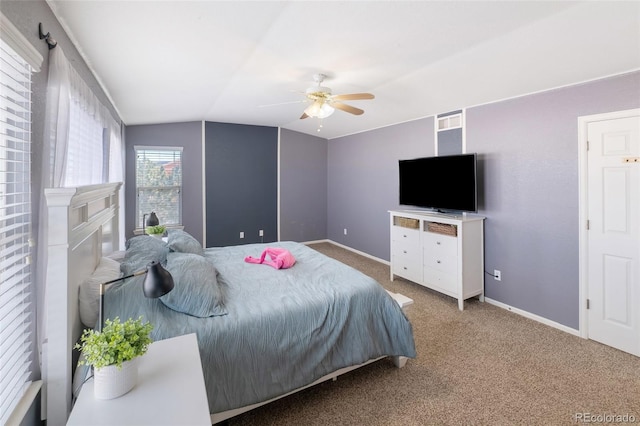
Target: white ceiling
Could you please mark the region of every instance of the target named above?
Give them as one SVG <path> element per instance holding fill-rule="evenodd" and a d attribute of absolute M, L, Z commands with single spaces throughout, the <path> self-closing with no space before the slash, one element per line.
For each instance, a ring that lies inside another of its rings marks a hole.
<path fill-rule="evenodd" d="M 278 1 L 46 1 L 105 89 L 126 125 L 204 120 L 281 127 L 329 139 L 475 105 L 640 69 L 640 2 L 494 1 Z M 313 83 L 312 75 L 321 72 L 330 76 L 323 84 L 338 93 L 371 92 L 376 99 L 346 102 L 366 111 L 358 117 L 339 110 L 323 121 L 323 129 L 318 133 L 318 118 L 299 119 L 306 104 L 287 102 L 303 100 L 302 92 Z"/>

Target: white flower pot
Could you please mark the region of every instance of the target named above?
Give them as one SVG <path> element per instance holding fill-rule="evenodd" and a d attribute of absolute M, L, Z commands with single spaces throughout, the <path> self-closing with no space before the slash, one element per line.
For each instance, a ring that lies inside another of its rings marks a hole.
<path fill-rule="evenodd" d="M 113 399 L 122 396 L 131 390 L 137 382 L 138 374 L 138 359 L 141 357 L 137 357 L 132 360 L 124 362 L 120 369 L 114 365 L 94 369 L 94 395 L 96 399 Z"/>

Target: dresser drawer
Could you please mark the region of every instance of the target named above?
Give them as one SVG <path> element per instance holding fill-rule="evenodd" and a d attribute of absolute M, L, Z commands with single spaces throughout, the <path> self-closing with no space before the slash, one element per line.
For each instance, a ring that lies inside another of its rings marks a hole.
<path fill-rule="evenodd" d="M 426 285 L 430 287 L 437 287 L 434 289 L 447 292 L 454 297 L 458 297 L 457 278 L 457 274 L 455 270 L 451 273 L 426 266 L 425 265 L 423 273 L 423 279 Z"/>
<path fill-rule="evenodd" d="M 458 245 L 458 241 L 457 237 L 429 232 L 423 232 L 425 253 L 429 252 L 434 254 L 434 256 L 457 256 Z"/>
<path fill-rule="evenodd" d="M 457 270 L 457 256 L 452 256 L 444 255 L 440 253 L 436 253 L 432 251 L 428 251 L 425 249 L 423 258 L 424 266 L 438 270 L 446 273 L 455 274 Z"/>
<path fill-rule="evenodd" d="M 422 282 L 423 267 L 419 257 L 415 258 L 404 256 L 398 256 L 392 255 L 392 273 L 407 279 L 418 283 Z"/>
<path fill-rule="evenodd" d="M 422 282 L 422 271 L 423 267 L 422 262 L 422 256 L 420 256 L 420 249 L 416 247 L 413 251 L 407 250 L 394 244 L 394 249 L 391 258 L 392 272 L 396 275 L 398 275 L 412 281 L 418 282 Z"/>
<path fill-rule="evenodd" d="M 417 229 L 413 229 L 397 226 L 392 226 L 392 233 L 391 238 L 396 242 L 403 241 L 409 244 L 414 244 L 419 247 L 420 241 L 420 231 Z"/>
<path fill-rule="evenodd" d="M 392 256 L 396 259 L 402 259 L 406 261 L 420 265 L 423 261 L 422 252 L 419 245 L 411 244 L 404 244 L 401 242 L 394 242 Z"/>

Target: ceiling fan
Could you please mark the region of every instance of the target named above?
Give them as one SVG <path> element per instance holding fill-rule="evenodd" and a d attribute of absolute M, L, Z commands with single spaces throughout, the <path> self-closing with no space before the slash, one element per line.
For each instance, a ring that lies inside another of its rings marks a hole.
<path fill-rule="evenodd" d="M 374 99 L 374 95 L 369 93 L 358 93 L 333 95 L 330 88 L 322 86 L 322 83 L 327 76 L 323 74 L 316 74 L 313 76 L 316 86 L 309 87 L 305 92 L 306 100 L 312 103 L 304 111 L 300 119 L 305 119 L 309 117 L 325 118 L 331 115 L 337 109 L 356 115 L 364 114 L 364 110 L 348 105 L 342 102 L 346 100 L 361 100 Z"/>

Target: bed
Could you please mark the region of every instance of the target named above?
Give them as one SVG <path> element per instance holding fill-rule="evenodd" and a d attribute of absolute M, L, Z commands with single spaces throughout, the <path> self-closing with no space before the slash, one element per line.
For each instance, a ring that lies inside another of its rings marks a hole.
<path fill-rule="evenodd" d="M 147 236 L 134 237 L 128 241 L 125 256 L 119 263 L 120 272 L 125 273 L 141 269 L 150 260 L 162 261 L 175 278 L 176 286 L 172 292 L 159 299 L 146 299 L 139 284 L 144 276 L 134 277 L 111 287 L 105 297 L 105 316 L 126 318 L 142 316 L 154 325 L 153 338 L 159 340 L 192 332 L 197 333 L 212 421 L 216 423 L 250 409 L 381 358 L 391 356 L 400 367 L 406 358 L 416 357 L 411 325 L 397 302 L 373 279 L 300 243 L 284 242 L 203 249 L 187 232 L 171 231 L 166 242 Z M 270 266 L 244 262 L 246 256 L 258 257 L 266 247 L 284 248 L 294 255 L 296 263 L 289 269 L 276 269 Z M 97 271 L 106 252 L 91 256 Z"/>

